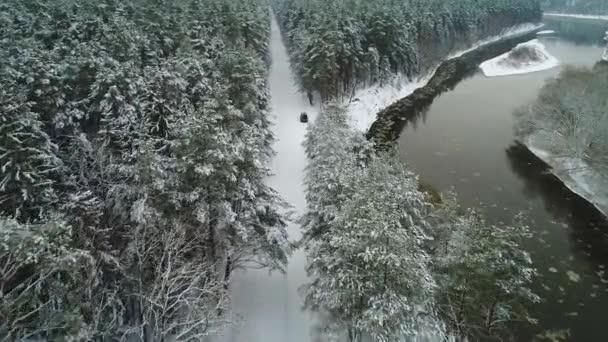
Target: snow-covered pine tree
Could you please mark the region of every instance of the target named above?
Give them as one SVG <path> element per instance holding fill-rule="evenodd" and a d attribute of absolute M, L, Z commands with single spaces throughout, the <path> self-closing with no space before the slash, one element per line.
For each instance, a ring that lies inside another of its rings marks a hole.
<path fill-rule="evenodd" d="M 330 104 L 318 118 L 309 127 L 305 142 L 305 148 L 309 162 L 306 168 L 305 181 L 308 209 L 303 218 L 303 241 L 310 239 L 322 239 L 322 235 L 327 231 L 326 225 L 338 216 L 341 205 L 355 190 L 352 186 L 352 179 L 349 174 L 356 172 L 363 166 L 372 151 L 372 146 L 359 134 L 354 134 L 348 128 L 348 120 L 346 114 L 342 108 L 335 104 Z"/>
<path fill-rule="evenodd" d="M 44 211 L 54 207 L 57 203 L 57 195 L 54 189 L 54 184 L 62 164 L 57 155 L 57 147 L 51 140 L 37 114 L 32 111 L 33 104 L 28 102 L 11 92 L 11 86 L 7 83 L 0 93 L 0 213 L 16 218 L 21 222 L 38 222 Z"/>
<path fill-rule="evenodd" d="M 522 240 L 530 236 L 529 228 L 523 223 L 523 217 L 517 216 L 512 225 L 494 225 L 487 223 L 482 215 L 475 210 L 459 208 L 455 195 L 449 194 L 435 211 L 430 219 L 431 224 L 435 227 L 434 272 L 438 287 L 437 300 L 439 311 L 449 330 L 455 335 L 476 338 L 492 336 L 509 336 L 508 323 L 513 321 L 535 323 L 528 310 L 530 304 L 537 303 L 541 299 L 531 289 L 532 281 L 536 273 L 529 255 L 521 246 Z"/>
<path fill-rule="evenodd" d="M 434 281 L 429 269 L 430 257 L 425 251 L 428 235 L 425 217 L 429 207 L 423 194 L 418 191 L 418 183 L 415 176 L 390 156 L 376 156 L 361 134 L 350 131 L 344 111 L 336 105 L 327 108 L 316 120 L 307 134 L 306 149 L 310 162 L 306 171 L 306 182 L 308 210 L 304 217 L 304 236 L 303 243 L 308 255 L 307 269 L 313 281 L 303 288 L 308 307 L 330 313 L 332 318 L 327 329 L 347 331 L 351 337 L 370 336 L 379 341 L 392 341 L 400 337 L 417 335 L 431 330 L 441 331 L 434 318 L 433 297 Z"/>
<path fill-rule="evenodd" d="M 80 340 L 89 339 L 82 332 L 87 323 L 81 314 L 91 308 L 90 304 L 83 300 L 91 289 L 81 286 L 97 281 L 94 270 L 95 264 L 92 258 L 87 252 L 73 247 L 70 227 L 56 214 L 44 214 L 38 218 L 41 223 L 21 223 L 14 219 L 4 216 L 0 217 L 0 264 L 0 292 L 2 296 L 0 303 L 0 336 L 12 340 L 30 340 L 44 335 L 48 340 L 71 339 Z"/>
<path fill-rule="evenodd" d="M 313 281 L 306 289 L 306 303 L 312 307 L 329 312 L 334 319 L 354 336 L 369 335 L 376 341 L 396 341 L 402 336 L 417 336 L 425 319 L 433 316 L 433 293 L 435 284 L 429 268 L 430 257 L 423 249 L 429 238 L 424 218 L 427 208 L 424 196 L 417 189 L 416 177 L 389 157 L 374 157 L 365 168 L 351 174 L 354 190 L 351 196 L 344 201 L 336 218 L 328 223 L 327 231 L 322 239 L 314 240 L 308 247 L 308 269 Z"/>

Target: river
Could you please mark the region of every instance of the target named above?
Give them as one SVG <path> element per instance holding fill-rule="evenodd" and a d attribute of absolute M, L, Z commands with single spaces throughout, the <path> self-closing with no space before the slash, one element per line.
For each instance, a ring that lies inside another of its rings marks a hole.
<path fill-rule="evenodd" d="M 545 29 L 554 29 L 558 34 L 539 38 L 550 52 L 560 60 L 561 66 L 550 70 L 524 75 L 488 78 L 479 71 L 463 80 L 452 90 L 441 95 L 415 119 L 410 121 L 401 133 L 398 143 L 400 156 L 424 181 L 439 191 L 455 190 L 464 206 L 481 207 L 490 222 L 510 221 L 518 212 L 525 211 L 534 237 L 525 243 L 540 274 L 533 288 L 543 299 L 542 303 L 532 308 L 533 315 L 540 321 L 537 327 L 517 329 L 515 333 L 517 341 L 531 341 L 534 335 L 547 330 L 569 330 L 571 334 L 569 341 L 608 341 L 608 330 L 603 327 L 608 321 L 608 223 L 592 206 L 569 191 L 547 171 L 547 167 L 516 142 L 513 127 L 515 123 L 514 111 L 534 100 L 546 80 L 557 75 L 566 65 L 591 66 L 599 61 L 602 51 L 600 45 L 603 34 L 608 28 L 608 22 L 567 19 L 547 19 Z"/>

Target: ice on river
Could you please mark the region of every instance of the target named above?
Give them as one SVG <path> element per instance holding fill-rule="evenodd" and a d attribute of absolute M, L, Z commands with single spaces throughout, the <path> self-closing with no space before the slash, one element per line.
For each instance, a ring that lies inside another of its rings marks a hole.
<path fill-rule="evenodd" d="M 547 51 L 545 47 L 537 38 L 528 42 L 520 44 L 509 52 L 484 62 L 480 66 L 485 75 L 489 77 L 523 74 L 545 70 L 553 68 L 559 65 L 559 61 Z"/>

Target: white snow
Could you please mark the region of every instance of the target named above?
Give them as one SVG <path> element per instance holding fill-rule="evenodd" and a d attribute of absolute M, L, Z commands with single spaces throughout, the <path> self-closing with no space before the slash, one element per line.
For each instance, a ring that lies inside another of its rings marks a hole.
<path fill-rule="evenodd" d="M 407 78 L 399 76 L 394 78 L 391 82 L 383 86 L 375 85 L 368 88 L 362 89 L 355 94 L 354 100 L 347 104 L 347 111 L 350 117 L 352 126 L 361 131 L 367 131 L 371 125 L 376 119 L 376 114 L 389 105 L 400 99 L 412 94 L 416 89 L 424 87 L 428 83 L 434 72 L 410 82 Z"/>
<path fill-rule="evenodd" d="M 559 61 L 547 51 L 545 47 L 537 38 L 528 42 L 517 45 L 514 49 L 509 52 L 484 62 L 480 66 L 486 76 L 490 77 L 523 74 L 535 72 L 550 69 L 559 65 Z M 539 60 L 533 60 L 525 62 L 518 62 L 512 58 L 512 53 L 519 49 L 529 49 L 535 52 L 536 55 L 540 57 Z"/>
<path fill-rule="evenodd" d="M 582 19 L 601 20 L 608 20 L 608 15 L 594 15 L 576 14 L 556 13 L 544 13 L 544 16 L 555 17 L 566 17 Z"/>
<path fill-rule="evenodd" d="M 225 335 L 225 342 L 292 342 L 308 342 L 317 340 L 315 333 L 315 315 L 302 310 L 303 301 L 297 289 L 307 282 L 307 276 L 304 268 L 306 261 L 304 251 L 298 250 L 291 256 L 286 274 L 275 273 L 269 274 L 267 270 L 237 270 L 231 281 L 232 301 L 232 310 L 242 316 L 242 322 Z M 293 208 L 295 217 L 303 212 L 306 205 L 303 184 L 303 172 L 307 162 L 303 145 L 307 125 L 299 122 L 300 112 L 308 112 L 310 122 L 314 121 L 319 109 L 308 106 L 308 100 L 297 90 L 290 68 L 289 61 L 275 18 L 272 22 L 271 45 L 272 62 L 269 78 L 272 112 L 274 118 L 275 152 L 271 167 L 273 174 L 267 181 Z M 299 224 L 292 222 L 287 227 L 291 240 L 300 239 Z"/>
<path fill-rule="evenodd" d="M 394 102 L 411 94 L 417 89 L 424 87 L 436 72 L 437 67 L 428 73 L 411 80 L 402 75 L 395 76 L 393 80 L 382 86 L 378 84 L 357 91 L 351 100 L 345 101 L 344 105 L 350 117 L 353 127 L 362 131 L 367 131 L 371 125 L 376 119 L 376 114 Z M 453 53 L 445 60 L 454 59 L 485 45 L 496 42 L 500 40 L 524 34 L 541 28 L 543 24 L 521 24 L 504 30 L 501 34 L 484 39 L 477 42 L 467 49 Z"/>
<path fill-rule="evenodd" d="M 548 35 L 553 34 L 556 32 L 553 30 L 543 30 L 538 32 L 537 31 L 537 35 Z"/>
<path fill-rule="evenodd" d="M 510 28 L 503 30 L 501 34 L 494 36 L 481 40 L 474 44 L 468 49 L 459 51 L 452 54 L 447 58 L 448 60 L 459 57 L 478 48 L 498 41 L 516 36 L 522 35 L 541 28 L 545 25 L 543 24 L 536 24 L 528 23 L 514 26 Z"/>
<path fill-rule="evenodd" d="M 569 189 L 594 205 L 599 211 L 608 217 L 608 179 L 604 176 L 589 166 L 585 161 L 578 158 L 563 156 L 557 156 L 550 152 L 554 142 L 549 138 L 544 137 L 541 133 L 536 133 L 522 140 L 529 150 L 551 167 L 551 172 L 565 184 Z"/>

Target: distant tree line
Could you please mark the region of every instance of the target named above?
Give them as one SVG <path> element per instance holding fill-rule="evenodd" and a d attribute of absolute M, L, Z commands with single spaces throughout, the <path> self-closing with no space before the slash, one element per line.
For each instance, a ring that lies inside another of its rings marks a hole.
<path fill-rule="evenodd" d="M 550 29 L 560 33 L 560 36 L 570 40 L 574 41 L 578 44 L 582 43 L 590 45 L 603 45 L 605 33 L 608 28 L 605 20 L 582 20 L 574 18 L 556 17 L 548 16 L 544 18 L 544 22 Z"/>
<path fill-rule="evenodd" d="M 227 321 L 228 280 L 231 270 L 255 264 L 281 270 L 290 251 L 277 194 L 265 185 L 272 138 L 267 117 L 269 100 L 266 84 L 270 22 L 266 0 L 235 1 L 223 0 L 7 0 L 0 2 L 0 244 L 0 340 L 66 340 L 193 341 L 219 330 Z"/>
<path fill-rule="evenodd" d="M 577 1 L 569 0 L 541 0 L 543 10 L 550 12 L 581 14 L 599 15 L 604 14 L 608 14 L 608 2 L 605 0 L 575 0 Z"/>
<path fill-rule="evenodd" d="M 431 67 L 457 48 L 464 47 L 481 38 L 498 33 L 503 29 L 519 23 L 539 21 L 541 17 L 539 0 L 380 0 L 376 1 L 358 0 L 274 0 L 274 7 L 287 44 L 293 68 L 304 91 L 319 91 L 323 100 L 339 96 L 350 96 L 356 87 L 384 81 L 392 75 L 398 73 L 408 76 L 415 75 Z"/>
<path fill-rule="evenodd" d="M 390 342 L 409 338 L 441 342 L 449 337 L 480 339 L 513 337 L 509 326 L 513 321 L 535 323 L 528 313 L 529 306 L 541 299 L 529 289 L 536 273 L 529 255 L 521 246 L 522 240 L 530 235 L 528 228 L 518 216 L 512 224 L 491 225 L 477 210 L 460 208 L 453 194 L 446 194 L 441 201 L 432 203 L 429 195 L 421 191 L 417 176 L 389 151 L 376 152 L 371 142 L 349 127 L 347 114 L 340 106 L 330 103 L 310 127 L 305 144 L 309 163 L 306 170 L 305 181 L 308 208 L 303 218 L 303 244 L 308 256 L 307 269 L 311 282 L 303 287 L 307 307 L 330 314 L 326 323 L 326 335 L 338 339 L 346 335 L 350 341 L 359 341 L 365 337 L 371 337 L 373 341 Z"/>

